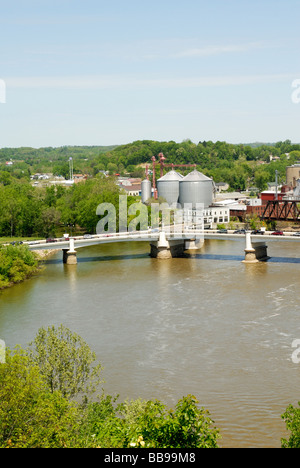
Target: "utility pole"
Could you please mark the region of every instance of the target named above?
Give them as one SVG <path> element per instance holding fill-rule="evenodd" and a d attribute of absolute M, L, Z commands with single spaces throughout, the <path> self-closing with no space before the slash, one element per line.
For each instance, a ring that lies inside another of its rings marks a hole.
<path fill-rule="evenodd" d="M 69 159 L 70 176 L 70 180 L 73 181 L 73 159 L 71 156 Z"/>

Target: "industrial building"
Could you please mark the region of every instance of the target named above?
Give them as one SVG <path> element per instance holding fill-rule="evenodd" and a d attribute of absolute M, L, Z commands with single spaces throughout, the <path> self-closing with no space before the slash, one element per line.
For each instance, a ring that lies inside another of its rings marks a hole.
<path fill-rule="evenodd" d="M 151 198 L 151 189 L 156 197 L 164 199 L 170 207 L 175 208 L 184 212 L 184 222 L 190 225 L 203 225 L 207 229 L 215 227 L 217 224 L 230 222 L 230 207 L 214 205 L 216 187 L 212 179 L 195 169 L 185 177 L 173 168 L 163 176 L 161 170 L 161 176 L 157 181 L 157 186 L 152 187 L 151 183 L 147 176 L 142 183 L 142 202 L 144 203 Z M 153 186 L 155 182 L 155 177 L 153 177 Z M 164 161 L 165 157 L 160 160 Z"/>
<path fill-rule="evenodd" d="M 152 196 L 152 188 L 150 180 L 146 179 L 141 182 L 141 191 L 142 203 L 146 203 Z"/>
<path fill-rule="evenodd" d="M 158 197 L 161 197 L 165 199 L 169 205 L 184 207 L 187 204 L 191 204 L 193 209 L 194 209 L 201 204 L 206 208 L 212 205 L 215 191 L 213 180 L 196 170 L 196 169 L 184 177 L 180 174 L 172 169 L 172 170 L 162 177 L 157 182 L 157 189 Z"/>
<path fill-rule="evenodd" d="M 214 186 L 213 180 L 209 178 L 195 169 L 195 170 L 182 179 L 179 183 L 179 202 L 182 207 L 186 204 L 191 203 L 193 210 L 199 204 L 203 204 L 205 209 L 213 204 L 214 194 L 216 190 Z"/>
<path fill-rule="evenodd" d="M 287 166 L 286 169 L 286 185 L 291 187 L 294 188 L 295 188 L 297 184 L 297 180 L 300 179 L 300 164 L 299 162 L 291 166 Z"/>
<path fill-rule="evenodd" d="M 286 184 L 281 186 L 278 185 L 278 170 L 276 174 L 275 191 L 266 191 L 261 193 L 261 197 L 263 209 L 261 219 L 291 221 L 299 221 L 300 217 L 300 211 L 299 207 L 300 201 L 300 164 L 299 162 L 291 166 L 286 166 Z"/>
<path fill-rule="evenodd" d="M 183 180 L 183 176 L 177 172 L 173 169 L 158 180 L 157 183 L 158 196 L 164 198 L 169 205 L 176 205 L 176 206 L 180 205 L 180 191 L 179 189 L 181 180 Z"/>
<path fill-rule="evenodd" d="M 263 191 L 256 199 L 251 199 L 240 193 L 220 194 L 220 183 L 218 188 L 212 179 L 196 170 L 196 165 L 188 164 L 184 165 L 166 164 L 164 155 L 160 152 L 158 163 L 153 156 L 152 184 L 148 177 L 148 165 L 146 171 L 146 179 L 142 182 L 141 189 L 142 202 L 144 203 L 152 197 L 165 199 L 169 206 L 175 207 L 179 210 L 185 208 L 185 215 L 189 223 L 198 225 L 202 219 L 205 228 L 213 228 L 220 224 L 229 222 L 231 217 L 235 217 L 241 221 L 245 221 L 247 215 L 256 215 L 263 220 L 277 220 L 296 221 L 300 220 L 300 161 L 286 168 L 286 185 L 278 186 L 278 171 L 276 171 L 275 189 Z M 185 177 L 174 169 L 177 167 L 193 167 L 194 169 Z M 155 165 L 160 165 L 160 176 L 156 184 L 155 171 Z M 169 166 L 173 168 L 164 175 L 164 168 Z"/>

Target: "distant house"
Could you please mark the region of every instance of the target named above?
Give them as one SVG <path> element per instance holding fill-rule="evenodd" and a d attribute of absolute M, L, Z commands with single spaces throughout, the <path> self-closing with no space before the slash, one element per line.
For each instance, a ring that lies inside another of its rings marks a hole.
<path fill-rule="evenodd" d="M 141 184 L 139 185 L 125 186 L 121 186 L 122 189 L 126 192 L 128 196 L 141 196 Z"/>
<path fill-rule="evenodd" d="M 140 178 L 129 178 L 130 183 L 134 186 L 135 185 L 140 185 L 142 181 L 142 179 Z"/>
<path fill-rule="evenodd" d="M 87 179 L 87 175 L 85 174 L 73 174 L 73 179 L 75 184 L 82 182 L 85 182 Z"/>
<path fill-rule="evenodd" d="M 120 188 L 124 189 L 128 196 L 141 196 L 141 184 L 142 180 L 139 178 L 126 178 L 120 177 L 118 180 L 117 184 L 118 184 Z"/>
<path fill-rule="evenodd" d="M 7 161 L 6 164 L 8 166 L 12 166 L 13 164 L 13 162 L 11 161 Z"/>
<path fill-rule="evenodd" d="M 32 181 L 33 180 L 49 180 L 52 176 L 53 178 L 53 174 L 43 174 L 37 173 L 35 174 L 30 177 Z"/>
<path fill-rule="evenodd" d="M 223 191 L 227 191 L 229 188 L 229 184 L 222 182 L 218 182 L 220 183 L 215 183 L 216 188 L 219 193 Z"/>
<path fill-rule="evenodd" d="M 270 161 L 279 161 L 280 159 L 280 157 L 278 156 L 273 156 L 271 153 L 269 157 Z"/>

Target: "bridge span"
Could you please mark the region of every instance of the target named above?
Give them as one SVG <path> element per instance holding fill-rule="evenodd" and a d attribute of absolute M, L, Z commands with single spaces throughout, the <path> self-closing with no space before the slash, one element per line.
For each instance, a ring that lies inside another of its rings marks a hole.
<path fill-rule="evenodd" d="M 279 241 L 300 241 L 300 236 L 297 237 L 289 233 L 284 233 L 284 235 L 276 236 L 272 233 L 258 234 L 253 235 L 250 230 L 243 234 L 234 234 L 233 230 L 225 233 L 219 231 L 186 229 L 178 230 L 171 226 L 172 230 L 167 227 L 165 229 L 94 235 L 88 238 L 80 237 L 72 237 L 68 240 L 62 240 L 56 239 L 52 242 L 38 241 L 27 244 L 30 250 L 34 251 L 39 250 L 44 250 L 61 249 L 63 253 L 63 262 L 69 264 L 77 264 L 77 249 L 93 245 L 110 243 L 129 242 L 148 242 L 150 245 L 150 255 L 155 258 L 169 258 L 182 256 L 185 251 L 201 249 L 206 239 L 225 240 L 244 240 L 245 263 L 256 263 L 260 261 L 265 261 L 269 258 L 267 254 L 267 246 L 266 242 Z"/>

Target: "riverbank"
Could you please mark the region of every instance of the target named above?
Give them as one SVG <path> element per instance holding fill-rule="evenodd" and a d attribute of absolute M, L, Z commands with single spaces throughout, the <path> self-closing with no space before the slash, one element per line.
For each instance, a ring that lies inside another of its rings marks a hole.
<path fill-rule="evenodd" d="M 52 249 L 50 250 L 43 250 L 35 251 L 34 253 L 38 258 L 39 261 L 42 261 L 47 259 L 51 257 L 60 251 L 60 249 Z"/>
<path fill-rule="evenodd" d="M 37 274 L 43 269 L 42 262 L 56 253 L 59 250 L 43 250 L 35 252 L 31 252 L 26 246 L 22 245 L 16 246 L 9 245 L 0 247 L 0 290 L 7 289 L 28 279 Z"/>

